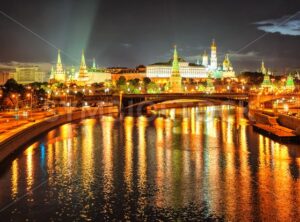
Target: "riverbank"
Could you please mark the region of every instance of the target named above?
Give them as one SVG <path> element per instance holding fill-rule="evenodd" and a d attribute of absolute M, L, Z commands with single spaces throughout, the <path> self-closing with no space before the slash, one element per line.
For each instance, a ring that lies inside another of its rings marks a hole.
<path fill-rule="evenodd" d="M 41 134 L 48 131 L 53 128 L 66 123 L 73 121 L 82 119 L 101 115 L 106 114 L 118 113 L 118 109 L 115 105 L 111 107 L 109 107 L 91 108 L 93 107 L 77 109 L 79 108 L 72 108 L 60 109 L 56 110 L 55 114 L 49 115 L 44 118 L 33 121 L 27 121 L 27 123 L 19 126 L 14 129 L 8 131 L 1 134 L 0 139 L 0 163 L 22 146 Z"/>
<path fill-rule="evenodd" d="M 276 115 L 275 113 L 271 112 L 267 112 L 259 110 L 252 110 L 255 121 L 255 124 L 253 124 L 254 129 L 260 133 L 264 134 L 272 138 L 273 139 L 278 140 L 284 142 L 299 142 L 300 140 L 300 119 L 296 118 L 292 116 L 282 114 Z"/>

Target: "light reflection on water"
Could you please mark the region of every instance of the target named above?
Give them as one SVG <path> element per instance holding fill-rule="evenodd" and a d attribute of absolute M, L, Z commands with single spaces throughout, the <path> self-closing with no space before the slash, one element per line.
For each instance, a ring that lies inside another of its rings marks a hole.
<path fill-rule="evenodd" d="M 280 221 L 288 221 L 300 218 L 300 181 L 299 177 L 300 161 L 300 145 L 282 145 L 254 132 L 245 119 L 241 108 L 223 106 L 221 107 L 201 107 L 165 110 L 158 112 L 155 118 L 143 116 L 136 117 L 126 116 L 121 120 L 110 116 L 105 116 L 99 119 L 87 119 L 78 123 L 66 124 L 51 131 L 27 148 L 11 162 L 10 166 L 0 174 L 0 207 L 9 206 L 0 212 L 3 219 L 20 220 L 36 218 L 41 221 L 45 217 L 52 219 L 93 220 L 97 219 L 108 220 L 117 219 L 122 220 L 183 219 L 215 219 L 251 221 L 276 219 Z"/>

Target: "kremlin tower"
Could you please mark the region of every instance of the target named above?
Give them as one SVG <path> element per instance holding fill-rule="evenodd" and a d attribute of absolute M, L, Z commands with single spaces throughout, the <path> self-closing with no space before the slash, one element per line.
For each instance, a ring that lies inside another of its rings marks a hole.
<path fill-rule="evenodd" d="M 87 82 L 89 79 L 88 72 L 85 60 L 84 51 L 82 51 L 81 60 L 81 61 L 78 77 L 78 81 L 79 83 L 84 85 L 86 81 Z"/>
<path fill-rule="evenodd" d="M 182 79 L 180 74 L 179 67 L 178 57 L 176 45 L 174 48 L 174 52 L 172 66 L 172 70 L 171 75 L 169 79 L 170 84 L 170 88 L 172 91 L 173 92 L 177 93 L 182 91 Z"/>
<path fill-rule="evenodd" d="M 286 89 L 289 91 L 294 91 L 295 87 L 294 79 L 293 78 L 291 74 L 289 74 L 287 78 L 286 85 Z"/>
<path fill-rule="evenodd" d="M 66 77 L 65 72 L 63 69 L 63 66 L 61 60 L 60 50 L 58 50 L 57 62 L 56 65 L 55 70 L 52 69 L 51 72 L 51 76 L 50 78 L 54 79 L 56 81 L 62 82 L 66 81 Z"/>
<path fill-rule="evenodd" d="M 261 72 L 264 76 L 263 83 L 262 81 L 261 87 L 264 89 L 271 89 L 273 87 L 272 83 L 270 79 L 270 75 L 268 73 L 267 69 L 265 68 L 264 61 L 262 61 L 261 66 Z"/>

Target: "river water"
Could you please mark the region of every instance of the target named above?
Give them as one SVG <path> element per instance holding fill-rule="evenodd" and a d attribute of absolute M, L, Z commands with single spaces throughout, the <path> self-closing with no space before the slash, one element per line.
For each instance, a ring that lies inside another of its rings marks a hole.
<path fill-rule="evenodd" d="M 0 221 L 118 221 L 122 220 L 151 221 L 161 220 L 166 221 L 180 220 L 185 221 L 215 220 L 224 221 L 297 221 L 300 217 L 300 144 L 280 144 L 253 131 L 244 115 L 243 108 L 225 106 L 211 106 L 163 110 L 152 116 L 125 116 L 121 118 L 106 116 L 63 125 L 41 136 L 32 144 L 26 147 L 9 162 L 8 166 L 0 168 Z"/>

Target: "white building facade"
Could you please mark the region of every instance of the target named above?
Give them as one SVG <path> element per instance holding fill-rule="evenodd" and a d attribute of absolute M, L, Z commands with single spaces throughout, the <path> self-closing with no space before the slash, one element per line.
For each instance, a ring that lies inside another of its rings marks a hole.
<path fill-rule="evenodd" d="M 194 65 L 196 64 L 191 65 L 190 63 L 184 61 L 180 61 L 182 62 L 179 62 L 179 70 L 182 78 L 206 78 L 207 76 L 207 68 L 201 65 Z M 164 64 L 156 64 L 150 65 L 146 67 L 146 76 L 150 78 L 168 78 L 171 76 L 172 72 L 172 65 L 168 63 Z"/>
<path fill-rule="evenodd" d="M 217 55 L 217 45 L 213 39 L 211 46 L 211 50 L 210 59 L 206 52 L 202 55 L 202 64 L 196 63 L 198 64 L 191 63 L 184 61 L 181 57 L 179 60 L 179 68 L 181 77 L 186 78 L 208 78 L 208 76 L 212 76 L 215 78 L 235 78 L 235 73 L 232 66 L 228 55 L 226 55 L 223 65 L 218 65 L 217 60 L 218 62 Z M 156 78 L 154 79 L 165 78 L 170 78 L 172 71 L 172 59 L 168 62 L 164 63 L 157 63 L 150 65 L 146 67 L 146 76 L 150 78 Z"/>

